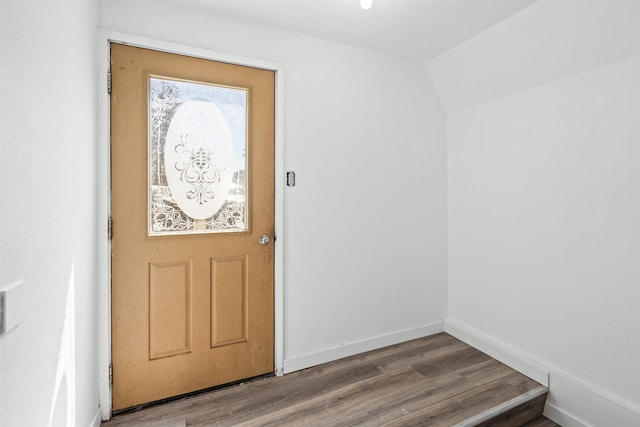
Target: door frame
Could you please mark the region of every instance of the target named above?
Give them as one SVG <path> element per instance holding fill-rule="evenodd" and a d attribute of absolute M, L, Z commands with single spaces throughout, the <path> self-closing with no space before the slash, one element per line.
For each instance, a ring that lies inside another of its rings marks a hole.
<path fill-rule="evenodd" d="M 276 376 L 283 375 L 284 353 L 284 264 L 283 260 L 284 226 L 284 130 L 284 69 L 281 64 L 214 51 L 100 28 L 98 32 L 98 127 L 97 166 L 98 204 L 97 209 L 98 305 L 98 355 L 99 401 L 102 420 L 110 420 L 112 413 L 112 392 L 110 382 L 111 348 L 111 244 L 108 234 L 108 222 L 110 215 L 111 198 L 110 163 L 110 96 L 107 91 L 107 77 L 110 67 L 110 43 L 117 43 L 155 50 L 273 71 L 275 75 L 275 190 L 274 207 L 275 211 L 274 268 L 274 366 Z"/>

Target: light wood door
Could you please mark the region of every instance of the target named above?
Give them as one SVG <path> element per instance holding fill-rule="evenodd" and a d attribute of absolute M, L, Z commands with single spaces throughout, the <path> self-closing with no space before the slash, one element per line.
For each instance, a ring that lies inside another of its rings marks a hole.
<path fill-rule="evenodd" d="M 111 104 L 112 257 L 112 322 L 113 410 L 121 409 L 274 371 L 273 273 L 274 243 L 259 240 L 262 235 L 274 239 L 274 72 L 115 44 L 111 48 L 112 95 Z"/>

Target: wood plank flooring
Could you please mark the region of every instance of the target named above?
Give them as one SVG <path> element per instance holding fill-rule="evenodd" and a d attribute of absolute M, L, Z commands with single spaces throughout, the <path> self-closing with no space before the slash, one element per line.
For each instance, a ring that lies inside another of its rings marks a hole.
<path fill-rule="evenodd" d="M 559 426 L 559 425 L 543 416 L 540 416 L 540 417 L 526 424 L 524 427 L 554 427 Z"/>
<path fill-rule="evenodd" d="M 117 417 L 103 424 L 104 427 L 131 426 L 177 427 L 188 426 L 443 426 L 449 427 L 524 395 L 539 392 L 541 386 L 537 383 L 445 333 L 384 348 L 279 377 L 263 378 L 174 401 Z M 517 426 L 524 424 L 533 418 L 526 411 L 532 410 L 522 405 L 496 425 Z M 557 424 L 528 424 L 532 427 L 549 427 Z M 538 398 L 543 404 L 545 395 Z"/>

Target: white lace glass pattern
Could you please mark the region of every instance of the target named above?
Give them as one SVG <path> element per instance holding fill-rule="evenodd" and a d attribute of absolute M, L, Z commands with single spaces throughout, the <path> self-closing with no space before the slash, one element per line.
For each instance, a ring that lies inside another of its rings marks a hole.
<path fill-rule="evenodd" d="M 157 77 L 149 77 L 149 194 L 148 213 L 149 235 L 231 232 L 243 232 L 247 230 L 246 142 L 247 138 L 247 90 Z"/>

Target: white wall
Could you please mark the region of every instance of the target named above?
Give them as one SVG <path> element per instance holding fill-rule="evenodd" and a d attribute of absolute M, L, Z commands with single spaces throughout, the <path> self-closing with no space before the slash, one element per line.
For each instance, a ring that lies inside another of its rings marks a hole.
<path fill-rule="evenodd" d="M 640 104 L 638 56 L 454 114 L 449 119 L 449 317 L 479 330 L 608 395 L 637 407 L 640 403 L 640 309 L 638 289 L 640 170 L 638 145 Z"/>
<path fill-rule="evenodd" d="M 294 33 L 178 9 L 158 3 L 151 9 L 146 2 L 101 2 L 100 25 L 108 29 L 283 64 L 285 72 L 285 169 L 297 171 L 297 187 L 285 189 L 284 291 L 285 295 L 285 370 L 297 369 L 334 357 L 382 343 L 387 339 L 394 340 L 443 327 L 446 287 L 446 202 L 445 115 L 422 65 L 403 59 Z"/>
<path fill-rule="evenodd" d="M 0 337 L 0 424 L 4 426 L 86 426 L 96 421 L 98 412 L 96 286 L 95 268 L 96 194 L 96 124 L 95 39 L 97 20 L 97 5 L 90 1 L 21 1 L 1 0 L 0 9 L 0 289 L 18 281 L 25 281 L 28 298 L 24 322 Z"/>
<path fill-rule="evenodd" d="M 627 426 L 640 424 L 640 56 L 640 29 L 639 2 L 600 2 L 540 2 L 428 64 L 448 109 L 448 233 L 448 325 L 512 355 L 523 355 L 550 372 L 551 395 L 547 412 L 564 425 Z M 485 93 L 458 91 L 455 79 L 472 80 L 476 62 L 483 77 Z M 527 71 L 520 71 L 522 55 L 503 56 L 507 43 L 510 49 L 526 45 L 534 56 L 526 60 Z M 529 37 L 521 28 L 542 28 L 552 33 L 539 39 Z M 541 48 L 550 40 L 573 49 L 552 51 Z M 600 38 L 595 46 L 586 31 L 587 22 Z M 568 61 L 562 56 L 577 54 L 585 60 Z M 568 63 L 579 66 L 580 70 L 566 68 Z M 616 57 L 607 56 L 608 45 Z M 544 82 L 533 81 L 542 75 Z"/>

